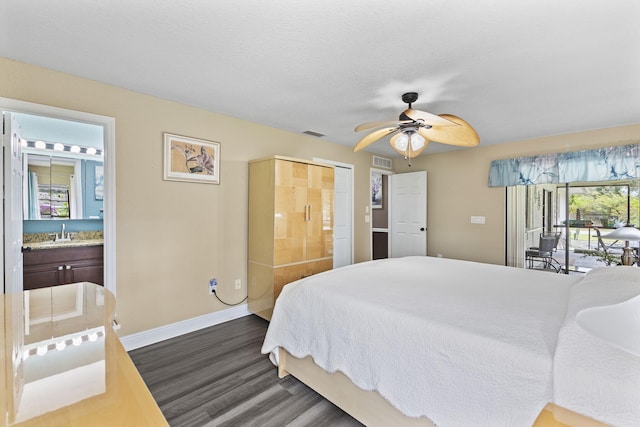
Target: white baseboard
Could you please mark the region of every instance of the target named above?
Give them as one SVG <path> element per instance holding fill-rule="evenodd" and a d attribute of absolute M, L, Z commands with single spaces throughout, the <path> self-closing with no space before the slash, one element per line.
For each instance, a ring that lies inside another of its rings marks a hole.
<path fill-rule="evenodd" d="M 250 315 L 247 304 L 243 304 L 235 307 L 215 312 L 205 315 L 170 324 L 160 327 L 129 335 L 119 338 L 125 349 L 129 351 L 178 336 L 245 316 Z"/>

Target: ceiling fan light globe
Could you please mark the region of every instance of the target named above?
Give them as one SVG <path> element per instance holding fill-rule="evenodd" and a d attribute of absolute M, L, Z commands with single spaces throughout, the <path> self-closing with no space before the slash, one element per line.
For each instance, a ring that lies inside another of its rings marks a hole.
<path fill-rule="evenodd" d="M 404 133 L 402 133 L 395 139 L 394 144 L 396 149 L 403 152 L 407 149 L 409 142 L 409 137 Z"/>
<path fill-rule="evenodd" d="M 423 147 L 426 139 L 419 134 L 417 133 L 412 133 L 410 138 L 411 144 L 411 150 L 416 151 Z"/>

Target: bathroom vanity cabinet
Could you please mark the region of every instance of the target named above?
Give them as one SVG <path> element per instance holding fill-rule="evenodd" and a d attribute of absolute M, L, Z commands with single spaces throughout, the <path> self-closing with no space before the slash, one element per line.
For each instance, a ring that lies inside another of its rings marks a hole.
<path fill-rule="evenodd" d="M 26 290 L 58 285 L 80 282 L 89 282 L 104 286 L 103 245 L 97 245 L 93 246 L 79 246 L 32 250 L 23 253 L 23 265 L 24 277 L 23 288 Z"/>

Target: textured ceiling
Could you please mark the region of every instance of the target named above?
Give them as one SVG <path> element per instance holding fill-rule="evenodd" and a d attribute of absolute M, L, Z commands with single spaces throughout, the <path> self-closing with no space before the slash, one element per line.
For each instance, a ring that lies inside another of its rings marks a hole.
<path fill-rule="evenodd" d="M 14 59 L 294 132 L 309 130 L 325 134 L 325 140 L 353 147 L 361 136 L 352 129 L 363 122 L 395 119 L 406 106 L 399 98 L 404 91 L 418 91 L 421 97 L 412 107 L 438 114 L 449 113 L 463 118 L 477 130 L 483 145 L 640 122 L 640 0 L 538 0 L 534 1 L 354 0 L 347 1 L 243 0 L 225 2 L 206 0 L 91 0 L 0 0 L 0 55 Z M 384 140 L 376 142 L 367 151 L 396 157 Z M 439 144 L 431 144 L 425 153 L 453 148 Z"/>

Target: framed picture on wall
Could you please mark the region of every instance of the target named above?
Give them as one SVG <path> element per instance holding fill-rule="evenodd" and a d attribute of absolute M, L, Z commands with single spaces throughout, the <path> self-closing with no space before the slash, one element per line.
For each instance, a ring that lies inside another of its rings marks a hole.
<path fill-rule="evenodd" d="M 371 186 L 370 184 L 371 192 L 371 205 L 373 209 L 381 209 L 383 205 L 383 195 L 382 174 L 378 172 L 371 172 Z"/>
<path fill-rule="evenodd" d="M 104 199 L 104 167 L 101 165 L 95 165 L 95 177 L 94 190 L 95 200 L 100 201 Z"/>
<path fill-rule="evenodd" d="M 164 133 L 164 179 L 168 180 L 219 184 L 220 170 L 220 143 L 167 133 Z"/>

